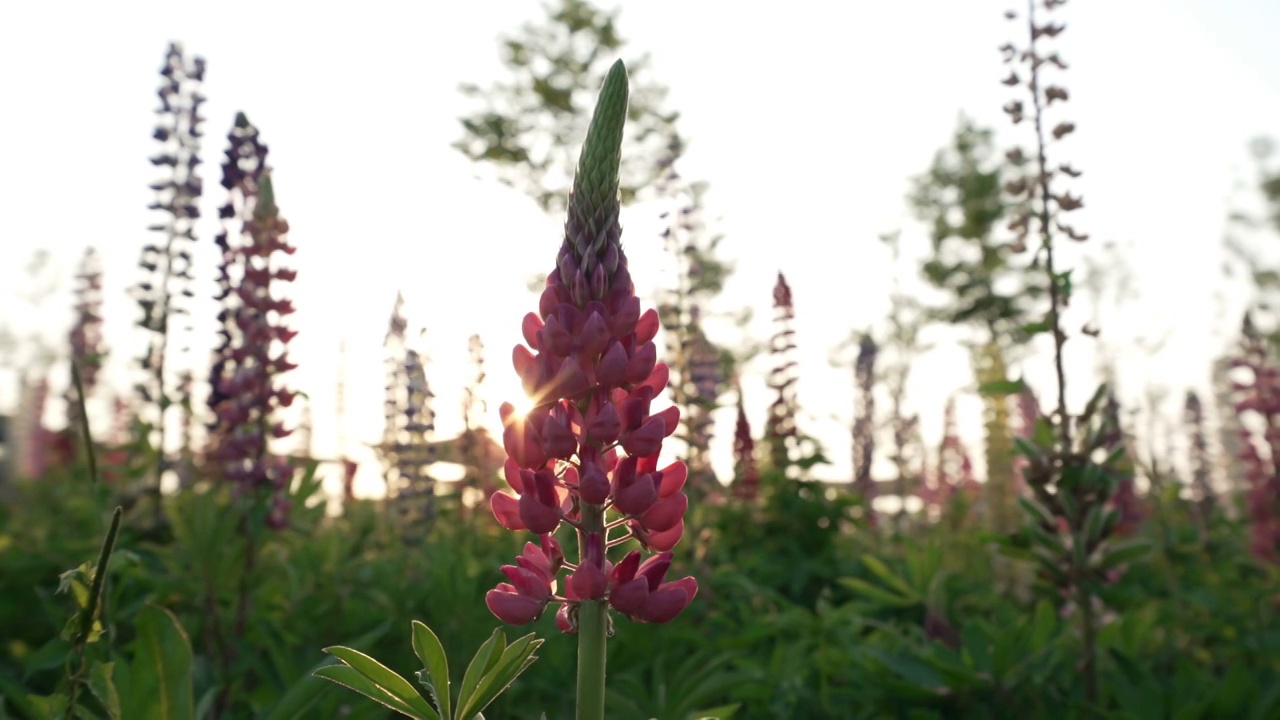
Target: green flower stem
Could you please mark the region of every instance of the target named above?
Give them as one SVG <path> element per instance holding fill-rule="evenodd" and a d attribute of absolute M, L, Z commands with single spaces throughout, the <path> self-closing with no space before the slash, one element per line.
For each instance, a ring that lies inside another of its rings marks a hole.
<path fill-rule="evenodd" d="M 606 671 L 606 648 L 608 629 L 608 608 L 603 600 L 581 602 L 578 611 L 578 635 L 579 639 L 577 677 L 577 720 L 604 720 Z M 604 514 L 601 506 L 584 505 L 582 511 L 582 521 L 579 533 L 580 549 L 580 558 L 585 558 L 586 542 L 586 532 L 604 532 Z"/>

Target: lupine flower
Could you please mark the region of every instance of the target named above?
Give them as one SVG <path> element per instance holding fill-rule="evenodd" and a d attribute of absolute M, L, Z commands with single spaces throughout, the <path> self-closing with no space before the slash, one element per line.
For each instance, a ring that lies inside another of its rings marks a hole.
<path fill-rule="evenodd" d="M 1140 528 L 1148 513 L 1142 500 L 1137 493 L 1132 465 L 1127 459 L 1113 469 L 1118 478 L 1117 488 L 1111 499 L 1111 505 L 1119 511 L 1120 518 L 1113 532 L 1118 537 L 1132 536 Z M 1103 447 L 1109 452 L 1125 446 L 1125 439 L 1121 427 L 1119 415 L 1120 406 L 1114 394 L 1109 392 L 1103 409 L 1109 430 L 1103 437 Z"/>
<path fill-rule="evenodd" d="M 875 486 L 871 473 L 875 447 L 874 429 L 875 421 L 874 389 L 875 383 L 875 365 L 878 348 L 872 337 L 868 334 L 863 336 L 859 345 L 859 352 L 854 364 L 855 385 L 857 397 L 852 433 L 853 447 L 853 486 L 865 505 L 867 517 L 874 521 L 875 516 L 871 509 Z"/>
<path fill-rule="evenodd" d="M 434 396 L 427 383 L 424 359 L 409 343 L 404 335 L 409 325 L 403 314 L 404 299 L 398 293 L 384 345 L 388 353 L 388 370 L 386 390 L 384 439 L 379 451 L 384 466 L 387 494 L 397 512 L 403 539 L 410 544 L 417 543 L 421 533 L 434 517 L 435 480 L 426 470 L 435 459 L 435 452 L 427 437 L 434 431 L 434 413 L 430 402 Z"/>
<path fill-rule="evenodd" d="M 69 344 L 72 357 L 77 363 L 86 400 L 93 395 L 104 354 L 102 330 L 102 270 L 100 257 L 95 249 L 89 247 L 85 252 L 77 276 L 78 283 L 75 289 L 75 320 L 69 336 Z M 79 400 L 73 382 L 66 394 L 68 428 L 76 432 L 79 425 Z"/>
<path fill-rule="evenodd" d="M 764 430 L 765 441 L 768 445 L 771 464 L 776 469 L 784 469 L 790 466 L 792 449 L 797 439 L 795 386 L 796 382 L 796 364 L 793 357 L 795 351 L 793 322 L 795 317 L 791 289 L 780 271 L 773 291 L 776 330 L 771 342 L 771 352 L 775 356 L 777 364 L 770 373 L 769 384 L 777 393 L 777 397 L 770 407 Z"/>
<path fill-rule="evenodd" d="M 161 72 L 162 80 L 157 93 L 161 106 L 155 111 L 159 119 L 152 136 L 160 145 L 159 151 L 149 159 L 154 166 L 166 169 L 167 177 L 150 186 L 157 196 L 148 209 L 164 213 L 167 217 L 147 228 L 163 236 L 157 242 L 144 245 L 139 264 L 145 276 L 133 289 L 143 317 L 137 324 L 149 332 L 147 349 L 139 362 L 144 377 L 137 388 L 142 399 L 154 408 L 149 424 L 156 432 L 160 459 L 153 488 L 158 491 L 160 475 L 165 467 L 165 439 L 167 408 L 189 408 L 170 394 L 169 359 L 175 347 L 173 321 L 178 315 L 189 315 L 189 310 L 180 304 L 179 297 L 192 297 L 192 257 L 189 247 L 196 237 L 195 230 L 203 184 L 199 174 L 203 96 L 200 91 L 205 71 L 205 60 L 196 56 L 189 63 L 180 45 L 170 44 Z M 180 329 L 188 335 L 191 331 L 189 322 Z"/>
<path fill-rule="evenodd" d="M 223 185 L 231 191 L 229 202 L 219 212 L 224 221 L 239 217 L 243 223 L 240 242 L 232 243 L 227 226 L 215 241 L 223 253 L 220 277 L 220 313 L 222 342 L 215 356 L 210 403 L 215 415 L 210 455 L 223 475 L 242 496 L 269 496 L 268 526 L 279 529 L 287 525 L 290 503 L 288 492 L 293 472 L 286 458 L 271 454 L 268 442 L 290 436 L 291 431 L 273 418 L 277 409 L 290 406 L 296 394 L 278 383 L 277 377 L 295 368 L 287 356 L 287 344 L 297 334 L 281 321 L 294 310 L 291 302 L 278 296 L 279 283 L 292 281 L 297 273 L 273 262 L 279 254 L 291 255 L 296 249 L 284 239 L 289 227 L 276 206 L 269 168 L 265 165 L 266 147 L 257 142 L 257 132 L 243 114 L 238 114 L 230 137 L 231 143 L 223 169 Z"/>
<path fill-rule="evenodd" d="M 733 492 L 736 497 L 750 501 L 758 496 L 760 479 L 755 454 L 755 444 L 746 412 L 741 387 L 738 387 L 737 415 L 733 448 L 735 474 Z"/>
<path fill-rule="evenodd" d="M 1034 437 L 1036 422 L 1040 415 L 1040 409 L 1037 397 L 1030 387 L 1025 387 L 1017 396 L 1015 404 L 1013 436 L 1030 442 Z M 1013 470 L 1016 494 L 1022 494 L 1027 488 L 1024 472 L 1029 466 L 1029 461 L 1020 453 L 1014 453 Z"/>
<path fill-rule="evenodd" d="M 1194 391 L 1187 391 L 1184 407 L 1184 418 L 1189 437 L 1189 456 L 1192 472 L 1191 486 L 1195 495 L 1196 506 L 1201 515 L 1201 522 L 1205 523 L 1212 514 L 1216 503 L 1215 494 L 1210 482 L 1211 464 L 1202 402 Z"/>
<path fill-rule="evenodd" d="M 1241 419 L 1241 462 L 1245 468 L 1248 485 L 1247 504 L 1252 539 L 1251 548 L 1257 557 L 1267 562 L 1280 564 L 1280 452 L 1280 370 L 1271 356 L 1266 342 L 1253 325 L 1250 317 L 1246 315 L 1242 335 L 1240 355 L 1231 362 L 1232 369 L 1247 371 L 1248 380 L 1232 382 L 1236 396 L 1235 411 Z M 1250 424 L 1258 426 L 1260 431 L 1250 431 Z M 1259 422 L 1251 423 L 1246 419 L 1255 419 Z"/>
<path fill-rule="evenodd" d="M 17 410 L 12 427 L 12 437 L 10 444 L 14 449 L 14 467 L 16 475 L 21 478 L 41 478 L 47 470 L 50 452 L 51 434 L 43 422 L 49 387 L 47 379 L 42 377 L 33 382 L 24 377 L 21 381 L 21 391 Z"/>
<path fill-rule="evenodd" d="M 584 145 L 569 204 L 564 239 L 536 312 L 523 318 L 524 344 L 514 347 L 513 364 L 534 407 L 522 415 L 508 402 L 499 408 L 504 427 L 505 477 L 515 495 L 497 492 L 489 499 L 495 516 L 506 529 L 529 531 L 547 539 L 565 522 L 577 528 L 581 558 L 566 582 L 564 596 L 554 596 L 556 561 L 549 577 L 529 568 L 503 569 L 510 582 L 498 586 L 488 597 L 490 610 L 505 623 L 522 624 L 538 617 L 548 601 L 562 603 L 556 624 L 565 632 L 575 632 L 578 604 L 603 599 L 620 612 L 641 621 L 664 622 L 674 618 L 693 599 L 698 584 L 691 578 L 663 583 L 670 553 L 645 568 L 646 588 L 657 599 L 636 603 L 637 588 L 615 595 L 621 586 L 640 576 L 639 551 L 627 556 L 616 568 L 608 561 L 607 550 L 631 537 L 649 550 L 668 551 L 682 537 L 687 469 L 683 462 L 657 467 L 663 440 L 675 431 L 680 417 L 677 408 L 654 411 L 653 402 L 668 384 L 668 366 L 657 361 L 654 338 L 660 327 L 655 310 L 641 312 L 621 245 L 617 177 L 621 136 L 627 99 L 625 71 L 620 62 L 611 70 Z M 605 521 L 609 511 L 617 515 L 624 532 L 612 538 Z M 537 564 L 526 549 L 526 564 Z"/>

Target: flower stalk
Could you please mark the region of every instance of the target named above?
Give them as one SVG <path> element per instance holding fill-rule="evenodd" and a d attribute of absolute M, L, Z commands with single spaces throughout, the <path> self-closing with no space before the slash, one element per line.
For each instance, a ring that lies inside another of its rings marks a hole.
<path fill-rule="evenodd" d="M 528 543 L 515 564 L 501 568 L 508 580 L 486 593 L 486 604 L 497 618 L 518 626 L 538 619 L 550 603 L 559 604 L 555 622 L 562 632 L 579 635 L 578 719 L 603 719 L 610 608 L 635 621 L 660 623 L 672 620 L 692 601 L 698 586 L 692 576 L 666 583 L 673 548 L 682 538 L 688 498 L 682 490 L 689 474 L 683 461 L 657 468 L 663 440 L 675 432 L 681 415 L 675 407 L 652 413 L 649 406 L 668 384 L 669 370 L 656 357 L 657 312 L 641 313 L 620 241 L 618 172 L 628 93 L 626 69 L 618 61 L 606 78 L 581 154 L 568 207 L 565 236 L 536 313 L 527 314 L 522 325 L 526 343 L 513 349 L 513 363 L 534 408 L 521 414 L 508 402 L 499 409 L 504 424 L 505 478 L 516 495 L 493 493 L 489 503 L 500 524 L 512 531 L 527 530 L 539 536 L 541 544 Z M 563 523 L 575 528 L 580 551 L 577 564 L 569 566 L 554 535 Z M 655 554 L 642 562 L 640 550 L 631 551 L 615 565 L 608 558 L 608 549 L 629 539 Z M 570 569 L 560 593 L 559 571 Z"/>

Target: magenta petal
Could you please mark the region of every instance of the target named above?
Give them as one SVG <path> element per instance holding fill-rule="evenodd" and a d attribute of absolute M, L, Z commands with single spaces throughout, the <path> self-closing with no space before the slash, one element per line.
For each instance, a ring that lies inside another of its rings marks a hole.
<path fill-rule="evenodd" d="M 502 526 L 508 530 L 517 531 L 529 529 L 521 518 L 519 500 L 502 492 L 495 492 L 490 498 L 491 509 L 495 517 Z"/>
<path fill-rule="evenodd" d="M 688 498 L 684 493 L 680 492 L 661 499 L 640 517 L 641 524 L 650 532 L 660 532 L 672 529 L 682 518 L 688 506 Z"/>
<path fill-rule="evenodd" d="M 612 443 L 616 441 L 621 431 L 621 421 L 612 403 L 605 401 L 595 414 L 587 429 L 587 436 L 589 440 L 604 445 Z"/>
<path fill-rule="evenodd" d="M 641 553 L 633 550 L 626 555 L 621 562 L 615 565 L 610 575 L 610 581 L 612 586 L 619 587 L 635 578 L 636 573 L 639 566 Z"/>
<path fill-rule="evenodd" d="M 575 357 L 569 357 L 561 365 L 556 375 L 554 383 L 554 391 L 557 397 L 576 401 L 582 399 L 591 388 L 589 378 Z"/>
<path fill-rule="evenodd" d="M 639 566 L 636 572 L 637 577 L 645 579 L 650 590 L 656 590 L 662 585 L 673 559 L 673 554 L 667 550 L 649 557 Z"/>
<path fill-rule="evenodd" d="M 637 477 L 628 485 L 615 492 L 615 508 L 624 514 L 637 516 L 642 514 L 650 508 L 657 500 L 657 493 L 651 475 L 646 474 Z"/>
<path fill-rule="evenodd" d="M 572 339 L 570 334 L 555 315 L 547 318 L 541 336 L 541 347 L 543 351 L 561 357 L 567 356 L 572 350 Z"/>
<path fill-rule="evenodd" d="M 585 600 L 596 600 L 604 596 L 607 586 L 607 580 L 602 570 L 594 564 L 584 563 L 567 578 L 567 583 L 573 590 L 575 597 Z"/>
<path fill-rule="evenodd" d="M 561 605 L 557 611 L 555 616 L 555 620 L 557 627 L 562 633 L 569 634 L 577 634 L 577 628 L 571 624 L 568 615 L 568 605 Z"/>
<path fill-rule="evenodd" d="M 644 314 L 639 317 L 635 327 L 636 342 L 641 344 L 646 343 L 653 339 L 660 328 L 659 318 L 657 312 L 653 309 L 648 309 Z"/>
<path fill-rule="evenodd" d="M 650 593 L 640 617 L 646 622 L 665 623 L 675 618 L 686 608 L 696 595 L 697 585 L 695 578 L 687 577 L 675 582 L 666 584 L 655 591 Z"/>
<path fill-rule="evenodd" d="M 551 589 L 548 582 L 537 572 L 521 567 L 507 565 L 501 568 L 502 572 L 506 575 L 518 594 L 545 602 L 551 595 Z"/>
<path fill-rule="evenodd" d="M 668 385 L 670 378 L 670 371 L 668 366 L 664 363 L 657 363 L 647 379 L 641 384 L 652 389 L 655 397 L 661 393 Z"/>
<path fill-rule="evenodd" d="M 537 340 L 538 334 L 543 328 L 543 323 L 536 313 L 531 312 L 526 315 L 522 323 L 522 332 L 525 342 L 531 349 L 535 351 L 539 349 L 539 344 Z"/>
<path fill-rule="evenodd" d="M 577 438 L 559 418 L 553 416 L 547 420 L 543 427 L 542 438 L 542 445 L 544 453 L 549 457 L 553 458 L 566 459 L 572 456 L 578 449 Z"/>
<path fill-rule="evenodd" d="M 680 415 L 680 408 L 673 406 L 665 409 L 654 416 L 662 419 L 664 426 L 664 437 L 668 437 L 675 432 L 679 425 Z"/>
<path fill-rule="evenodd" d="M 628 360 L 626 352 L 621 343 L 613 342 L 598 362 L 596 369 L 596 379 L 599 384 L 606 387 L 615 387 L 621 384 L 625 379 Z"/>
<path fill-rule="evenodd" d="M 608 477 L 597 465 L 591 465 L 583 472 L 579 485 L 579 493 L 583 502 L 595 505 L 603 505 L 607 500 L 611 489 Z"/>
<path fill-rule="evenodd" d="M 621 439 L 621 444 L 628 454 L 641 457 L 657 454 L 661 448 L 661 444 L 666 432 L 665 424 L 662 418 L 658 416 L 652 416 L 638 429 L 623 435 Z"/>
<path fill-rule="evenodd" d="M 626 373 L 626 381 L 634 384 L 641 384 L 647 379 L 654 368 L 656 363 L 656 347 L 652 341 L 639 345 L 629 358 Z"/>
<path fill-rule="evenodd" d="M 636 328 L 636 323 L 640 316 L 640 301 L 638 297 L 631 296 L 623 300 L 621 305 L 615 311 L 611 319 L 611 323 L 614 336 L 621 339 L 634 332 Z"/>
<path fill-rule="evenodd" d="M 682 538 L 684 527 L 683 519 L 674 527 L 668 530 L 659 532 L 647 532 L 637 519 L 627 523 L 630 529 L 642 546 L 648 549 L 658 551 L 668 551 L 677 545 Z"/>
<path fill-rule="evenodd" d="M 553 533 L 559 525 L 560 517 L 557 507 L 545 505 L 537 499 L 534 493 L 526 493 L 519 498 L 519 517 L 528 530 L 537 534 Z"/>
<path fill-rule="evenodd" d="M 667 497 L 681 490 L 687 481 L 688 473 L 687 466 L 681 461 L 676 461 L 669 465 L 661 471 L 661 481 L 659 487 L 659 497 Z"/>
<path fill-rule="evenodd" d="M 579 336 L 581 351 L 589 357 L 593 358 L 603 351 L 610 338 L 609 328 L 603 317 L 597 312 L 592 312 L 586 321 Z"/>
<path fill-rule="evenodd" d="M 623 584 L 612 591 L 609 598 L 610 605 L 620 612 L 629 617 L 633 616 L 643 611 L 650 592 L 647 582 L 642 577 Z"/>
<path fill-rule="evenodd" d="M 538 618 L 546 604 L 531 598 L 519 595 L 513 592 L 502 590 L 501 584 L 498 589 L 491 590 L 486 593 L 486 604 L 495 617 L 504 622 L 513 625 L 524 625 Z"/>

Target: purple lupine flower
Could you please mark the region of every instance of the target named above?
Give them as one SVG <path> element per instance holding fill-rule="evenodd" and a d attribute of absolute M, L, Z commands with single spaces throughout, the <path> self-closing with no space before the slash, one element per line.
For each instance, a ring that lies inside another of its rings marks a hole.
<path fill-rule="evenodd" d="M 1236 397 L 1235 410 L 1240 419 L 1242 463 L 1245 468 L 1248 487 L 1247 502 L 1252 541 L 1250 547 L 1257 557 L 1267 562 L 1280 564 L 1280 372 L 1264 339 L 1254 326 L 1247 314 L 1242 329 L 1241 354 L 1230 362 L 1233 370 L 1246 371 L 1248 379 L 1232 383 Z M 1261 432 L 1254 432 L 1249 429 L 1250 423 L 1245 421 L 1250 415 L 1260 420 Z"/>
<path fill-rule="evenodd" d="M 219 293 L 222 342 L 215 357 L 210 403 L 215 415 L 211 436 L 210 458 L 241 496 L 269 497 L 268 525 L 278 529 L 287 525 L 290 504 L 288 493 L 293 471 L 286 458 L 270 453 L 269 441 L 289 436 L 291 431 L 273 417 L 278 409 L 290 406 L 296 395 L 276 380 L 295 367 L 287 357 L 288 342 L 297 334 L 282 323 L 294 310 L 291 302 L 278 296 L 279 283 L 293 281 L 296 271 L 278 265 L 275 259 L 280 254 L 291 255 L 296 249 L 285 240 L 289 224 L 279 215 L 269 171 L 265 164 L 266 148 L 256 142 L 257 132 L 242 113 L 238 115 L 231 136 L 231 145 L 223 171 L 223 183 L 230 191 L 230 199 L 220 212 L 225 229 L 216 242 L 223 251 Z M 225 222 L 234 218 L 242 220 L 241 241 L 232 242 Z"/>
<path fill-rule="evenodd" d="M 748 419 L 745 412 L 745 406 L 740 386 L 737 391 L 738 397 L 733 449 L 735 474 L 733 492 L 734 496 L 747 501 L 753 500 L 758 496 L 760 478 L 755 453 L 755 444 Z"/>
<path fill-rule="evenodd" d="M 584 602 L 604 600 L 620 613 L 639 621 L 664 622 L 674 618 L 693 598 L 698 586 L 693 578 L 665 582 L 670 549 L 682 538 L 688 497 L 682 491 L 688 472 L 682 461 L 658 468 L 662 441 L 676 430 L 680 414 L 674 406 L 654 413 L 651 405 L 668 384 L 668 366 L 657 361 L 654 338 L 660 327 L 655 310 L 641 311 L 621 245 L 617 188 L 618 151 L 626 107 L 625 71 L 619 62 L 611 71 L 582 151 L 569 204 L 564 240 L 535 313 L 526 314 L 522 327 L 526 344 L 514 347 L 513 364 L 534 407 L 522 415 L 509 402 L 501 406 L 506 480 L 516 494 L 494 493 L 489 500 L 495 516 L 504 527 L 550 537 L 564 521 L 576 528 L 581 556 L 560 597 L 554 594 L 554 578 L 504 570 L 511 582 L 499 585 L 487 598 L 490 609 L 502 621 L 520 625 L 537 618 L 551 601 L 563 604 L 556 621 L 565 632 L 576 632 L 577 607 Z M 608 560 L 607 550 L 630 538 L 659 553 L 639 567 L 639 552 L 628 555 L 616 569 Z M 616 594 L 643 573 L 648 594 L 640 597 L 639 587 Z M 619 517 L 606 523 L 609 512 Z"/>
<path fill-rule="evenodd" d="M 435 480 L 428 471 L 428 467 L 435 459 L 435 452 L 427 437 L 434 431 L 434 413 L 431 402 L 434 396 L 427 382 L 424 357 L 410 345 L 405 335 L 409 323 L 403 314 L 404 298 L 398 293 L 384 344 L 388 354 L 387 361 L 388 372 L 386 388 L 384 438 L 378 449 L 384 466 L 387 495 L 397 512 L 403 539 L 410 544 L 418 542 L 422 533 L 435 517 Z"/>
<path fill-rule="evenodd" d="M 148 332 L 147 347 L 138 363 L 144 376 L 136 388 L 143 401 L 152 407 L 145 422 L 155 435 L 153 442 L 158 451 L 151 490 L 158 494 L 161 477 L 167 467 L 167 418 L 171 408 L 187 414 L 191 408 L 171 393 L 171 362 L 177 330 L 188 336 L 192 331 L 189 308 L 183 307 L 181 297 L 192 297 L 192 257 L 190 246 L 195 240 L 203 182 L 199 172 L 203 117 L 200 109 L 206 98 L 200 93 L 206 67 L 202 57 L 188 60 L 181 46 L 173 42 L 167 49 L 158 96 L 161 105 L 155 112 L 159 119 L 152 136 L 161 146 L 149 162 L 165 171 L 165 178 L 149 186 L 157 194 L 148 208 L 168 216 L 148 227 L 163 238 L 143 246 L 139 262 L 145 277 L 132 288 L 142 314 L 138 325 Z M 175 328 L 173 322 L 181 315 L 187 316 L 182 328 Z M 177 346 L 184 353 L 188 348 Z"/>
<path fill-rule="evenodd" d="M 785 469 L 791 465 L 791 452 L 797 440 L 796 416 L 797 412 L 795 392 L 796 376 L 796 363 L 793 358 L 795 350 L 793 325 L 794 319 L 794 308 L 791 289 L 783 274 L 779 271 L 773 292 L 776 330 L 771 342 L 771 351 L 777 360 L 777 365 L 770 371 L 769 384 L 777 393 L 777 397 L 770 407 L 764 430 L 764 438 L 769 448 L 769 458 L 774 469 Z"/>
<path fill-rule="evenodd" d="M 1130 536 L 1137 532 L 1148 514 L 1145 504 L 1137 492 L 1131 463 L 1125 463 L 1113 469 L 1118 479 L 1117 488 L 1111 499 L 1111 504 L 1119 513 L 1119 519 L 1112 534 L 1121 537 Z M 1108 430 L 1102 439 L 1102 446 L 1106 451 L 1111 452 L 1122 447 L 1126 447 L 1124 435 L 1120 422 L 1120 407 L 1114 393 L 1109 392 L 1103 410 Z"/>
<path fill-rule="evenodd" d="M 77 276 L 78 283 L 74 291 L 75 303 L 75 320 L 69 335 L 69 342 L 72 358 L 77 362 L 86 401 L 93 393 L 105 353 L 102 330 L 102 269 L 100 256 L 94 248 L 86 248 Z M 66 393 L 68 427 L 75 429 L 80 421 L 79 415 L 80 403 L 73 383 Z"/>

